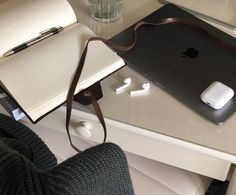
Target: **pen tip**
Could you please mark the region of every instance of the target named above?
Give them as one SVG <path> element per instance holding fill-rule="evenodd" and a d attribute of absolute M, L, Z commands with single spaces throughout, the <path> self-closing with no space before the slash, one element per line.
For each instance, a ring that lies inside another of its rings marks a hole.
<path fill-rule="evenodd" d="M 6 57 L 13 54 L 15 52 L 12 50 L 10 50 L 6 52 L 2 55 L 5 57 Z"/>

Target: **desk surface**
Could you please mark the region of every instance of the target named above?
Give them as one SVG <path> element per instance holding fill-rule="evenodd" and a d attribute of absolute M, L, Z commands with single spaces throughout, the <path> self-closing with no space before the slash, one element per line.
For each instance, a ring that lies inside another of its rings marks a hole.
<path fill-rule="evenodd" d="M 218 126 L 204 119 L 158 87 L 151 84 L 151 90 L 148 95 L 136 97 L 130 97 L 127 91 L 118 95 L 114 91 L 115 88 L 121 84 L 124 78 L 131 77 L 134 81 L 130 89 L 135 89 L 140 88 L 141 84 L 145 81 L 144 78 L 132 70 L 128 67 L 125 67 L 113 75 L 102 82 L 104 96 L 100 103 L 103 112 L 106 117 L 125 123 L 129 124 L 183 140 L 220 151 L 230 154 L 236 155 L 236 114 L 233 115 L 224 125 Z M 79 21 L 89 26 L 94 32 L 107 38 L 111 37 L 160 7 L 163 6 L 156 0 L 135 1 L 135 3 L 131 0 L 124 0 L 124 12 L 122 18 L 114 23 L 106 24 L 99 23 L 88 17 L 87 0 L 70 0 L 70 1 L 76 12 Z M 236 33 L 226 29 L 222 29 L 225 31 L 236 37 Z"/>

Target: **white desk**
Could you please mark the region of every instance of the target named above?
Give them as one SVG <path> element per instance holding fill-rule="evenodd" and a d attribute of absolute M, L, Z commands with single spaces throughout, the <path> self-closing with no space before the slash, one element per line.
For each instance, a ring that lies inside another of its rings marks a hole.
<path fill-rule="evenodd" d="M 113 75 L 102 82 L 104 97 L 100 102 L 101 107 L 106 119 L 108 130 L 108 140 L 120 144 L 125 150 L 172 165 L 221 180 L 225 180 L 227 176 L 231 163 L 236 164 L 236 115 L 233 115 L 223 126 L 217 126 L 201 117 L 156 86 L 152 85 L 149 95 L 137 97 L 130 97 L 127 91 L 119 95 L 115 94 L 114 89 L 122 83 L 123 78 L 132 77 L 133 81 L 131 89 L 139 88 L 145 79 L 127 67 L 126 67 Z M 124 11 L 123 16 L 120 20 L 110 24 L 101 24 L 88 17 L 87 0 L 70 0 L 77 14 L 79 20 L 87 25 L 99 35 L 109 38 L 147 15 L 162 5 L 156 0 L 135 1 L 129 0 L 124 0 Z M 103 133 L 101 126 L 94 115 L 82 111 L 74 110 L 72 118 L 72 129 L 79 121 L 87 121 L 93 125 L 92 136 L 88 139 L 97 142 L 102 140 Z M 65 115 L 64 108 L 62 107 L 45 118 L 38 124 L 65 132 L 64 124 L 65 122 Z M 72 134 L 77 135 L 73 131 Z"/>

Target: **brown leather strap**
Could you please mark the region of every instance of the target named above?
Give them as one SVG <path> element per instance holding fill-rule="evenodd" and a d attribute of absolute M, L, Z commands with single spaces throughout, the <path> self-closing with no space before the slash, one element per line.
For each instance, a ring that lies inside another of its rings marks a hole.
<path fill-rule="evenodd" d="M 88 100 L 92 105 L 96 114 L 96 115 L 98 118 L 103 128 L 104 132 L 104 137 L 103 142 L 107 141 L 106 140 L 107 135 L 107 131 L 104 118 L 99 105 L 96 99 L 95 94 L 88 90 L 86 90 L 83 92 L 83 96 L 87 98 Z"/>
<path fill-rule="evenodd" d="M 134 38 L 133 42 L 129 45 L 127 46 L 119 45 L 115 44 L 110 41 L 100 37 L 93 37 L 89 38 L 86 44 L 82 54 L 76 71 L 75 72 L 74 77 L 68 92 L 67 99 L 66 123 L 66 128 L 69 139 L 71 145 L 76 151 L 80 152 L 80 151 L 77 147 L 73 145 L 70 134 L 69 127 L 69 126 L 71 115 L 73 98 L 77 84 L 79 80 L 84 64 L 87 52 L 88 46 L 88 45 L 91 41 L 95 41 L 98 40 L 103 42 L 108 46 L 111 48 L 121 51 L 128 51 L 132 49 L 135 45 L 137 40 L 137 32 L 140 27 L 147 26 L 159 26 L 174 23 L 185 25 L 192 28 L 205 35 L 214 41 L 230 49 L 236 49 L 236 46 L 230 44 L 209 32 L 200 26 L 196 24 L 191 21 L 185 19 L 174 17 L 169 17 L 171 18 L 166 18 L 159 21 L 160 22 L 153 23 L 142 21 L 138 22 L 134 27 Z M 106 127 L 104 119 L 100 108 L 98 104 L 91 94 L 90 95 L 93 100 L 92 99 L 92 104 L 97 115 L 103 127 L 104 131 L 104 143 L 106 139 Z"/>

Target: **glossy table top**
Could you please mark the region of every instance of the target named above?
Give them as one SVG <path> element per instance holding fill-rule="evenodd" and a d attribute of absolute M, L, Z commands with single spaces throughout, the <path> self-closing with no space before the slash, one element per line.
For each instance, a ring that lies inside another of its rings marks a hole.
<path fill-rule="evenodd" d="M 103 81 L 102 82 L 103 91 L 104 95 L 103 99 L 99 101 L 104 115 L 109 118 L 128 124 L 146 129 L 183 140 L 203 146 L 231 154 L 236 155 L 236 114 L 233 115 L 224 125 L 218 126 L 200 116 L 158 87 L 151 83 L 151 89 L 148 95 L 146 95 L 135 97 L 130 97 L 128 90 L 120 94 L 116 94 L 114 90 L 116 87 L 121 85 L 124 78 L 131 77 L 133 80 L 130 90 L 139 89 L 145 79 L 128 67 L 125 67 Z M 90 27 L 98 35 L 109 38 L 131 25 L 162 6 L 162 4 L 157 0 L 148 0 L 140 1 L 124 0 L 124 12 L 122 18 L 115 22 L 108 24 L 102 24 L 93 20 L 89 15 L 88 5 L 86 0 L 69 0 L 74 8 L 78 18 L 78 20 Z M 220 26 L 219 27 L 223 30 L 236 37 L 236 33 Z"/>

